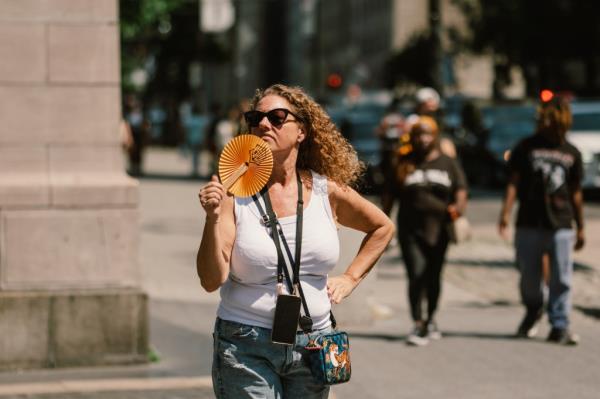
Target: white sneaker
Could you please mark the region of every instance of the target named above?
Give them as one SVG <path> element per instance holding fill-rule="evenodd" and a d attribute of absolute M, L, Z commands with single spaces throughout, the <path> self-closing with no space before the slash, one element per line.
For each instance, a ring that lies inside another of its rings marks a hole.
<path fill-rule="evenodd" d="M 439 340 L 442 338 L 442 334 L 440 330 L 438 328 L 436 323 L 435 322 L 431 322 L 427 324 L 427 337 L 432 340 Z"/>
<path fill-rule="evenodd" d="M 419 326 L 415 326 L 411 332 L 408 335 L 406 339 L 406 343 L 407 345 L 416 346 L 425 346 L 429 343 L 429 339 L 424 335 L 422 330 Z"/>

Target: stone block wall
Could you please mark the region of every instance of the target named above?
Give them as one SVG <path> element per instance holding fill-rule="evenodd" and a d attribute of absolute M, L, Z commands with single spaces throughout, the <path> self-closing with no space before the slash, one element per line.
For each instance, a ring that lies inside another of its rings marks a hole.
<path fill-rule="evenodd" d="M 0 4 L 0 174 L 0 368 L 54 366 L 111 362 L 139 361 L 144 356 L 147 338 L 146 301 L 141 286 L 137 257 L 138 241 L 137 209 L 138 183 L 124 174 L 124 157 L 119 143 L 120 97 L 118 0 L 2 0 Z"/>

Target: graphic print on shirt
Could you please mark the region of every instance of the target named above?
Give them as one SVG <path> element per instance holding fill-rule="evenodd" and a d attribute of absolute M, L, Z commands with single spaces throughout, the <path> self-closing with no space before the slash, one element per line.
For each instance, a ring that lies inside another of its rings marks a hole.
<path fill-rule="evenodd" d="M 570 154 L 566 154 L 562 152 L 555 151 L 544 149 L 539 149 L 532 151 L 532 164 L 534 173 L 540 177 L 544 183 L 546 193 L 551 194 L 555 193 L 559 190 L 566 184 L 567 176 L 567 172 L 574 162 L 574 157 Z"/>
<path fill-rule="evenodd" d="M 430 183 L 438 184 L 447 187 L 449 187 L 453 184 L 447 171 L 443 170 L 436 169 L 432 169 L 424 170 L 419 169 L 412 172 L 406 179 L 404 184 L 407 186 L 412 185 L 420 185 Z"/>

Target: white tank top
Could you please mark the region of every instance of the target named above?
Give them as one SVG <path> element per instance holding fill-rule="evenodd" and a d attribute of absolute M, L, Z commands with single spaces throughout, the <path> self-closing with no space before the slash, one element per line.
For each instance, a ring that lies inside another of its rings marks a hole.
<path fill-rule="evenodd" d="M 276 296 L 277 252 L 268 228 L 262 224 L 259 210 L 251 197 L 237 198 L 233 200 L 236 220 L 236 234 L 231 257 L 229 278 L 220 288 L 221 301 L 216 315 L 222 319 L 265 328 L 272 328 Z M 326 177 L 312 172 L 313 184 L 311 198 L 303 213 L 303 225 L 300 279 L 315 330 L 330 326 L 329 312 L 331 308 L 326 285 L 328 273 L 335 267 L 339 257 L 339 242 L 337 228 L 333 218 L 328 196 Z M 295 254 L 296 215 L 279 218 L 284 235 L 292 253 Z M 284 247 L 284 259 L 289 263 Z M 263 208 L 265 203 L 260 199 Z"/>

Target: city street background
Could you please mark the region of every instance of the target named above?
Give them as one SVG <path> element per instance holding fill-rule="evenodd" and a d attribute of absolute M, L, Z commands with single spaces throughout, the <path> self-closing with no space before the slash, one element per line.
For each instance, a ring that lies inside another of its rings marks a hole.
<path fill-rule="evenodd" d="M 500 204 L 499 192 L 473 191 L 467 212 L 473 228 L 473 239 L 450 249 L 445 273 L 439 323 L 445 338 L 424 348 L 409 347 L 403 341 L 411 326 L 407 307 L 405 274 L 397 246 L 388 250 L 360 289 L 369 289 L 369 297 L 354 311 L 371 313 L 375 320 L 372 324 L 341 325 L 351 334 L 353 374 L 350 383 L 332 388 L 335 398 L 507 398 L 597 398 L 600 357 L 598 309 L 600 268 L 597 261 L 600 256 L 600 206 L 596 203 L 586 204 L 587 247 L 577 255 L 573 288 L 575 310 L 572 314 L 573 329 L 583 338 L 579 347 L 567 347 L 544 343 L 548 328 L 544 318 L 539 336 L 531 341 L 512 338 L 523 311 L 519 303 L 512 247 L 497 236 L 495 224 Z M 191 162 L 174 150 L 151 150 L 147 158 L 147 173 L 155 177 L 140 179 L 140 257 L 143 285 L 150 298 L 150 343 L 159 361 L 143 365 L 7 372 L 0 373 L 0 398 L 71 399 L 180 399 L 212 397 L 210 374 L 212 350 L 212 327 L 219 295 L 203 292 L 196 275 L 195 256 L 203 225 L 203 212 L 197 203 L 197 193 L 203 181 L 186 178 Z M 342 234 L 342 251 L 355 252 L 359 237 Z"/>
<path fill-rule="evenodd" d="M 496 225 L 509 157 L 516 143 L 536 131 L 536 110 L 541 100 L 568 99 L 573 119 L 567 138 L 581 153 L 584 170 L 583 188 L 600 190 L 600 1 L 443 0 L 52 0 L 36 1 L 0 0 L 0 287 L 0 399 L 163 399 L 212 398 L 211 376 L 212 331 L 219 294 L 203 292 L 196 275 L 195 258 L 205 220 L 196 195 L 215 166 L 214 158 L 231 138 L 247 129 L 242 113 L 249 110 L 256 90 L 277 83 L 303 87 L 325 110 L 367 167 L 360 191 L 375 203 L 392 171 L 387 160 L 408 137 L 415 112 L 436 118 L 445 149 L 457 154 L 472 188 L 468 213 L 473 239 L 449 249 L 438 323 L 446 337 L 423 348 L 409 348 L 404 342 L 412 323 L 408 313 L 405 271 L 398 247 L 392 244 L 366 281 L 334 311 L 352 340 L 353 375 L 351 383 L 334 387 L 332 398 L 597 398 L 600 344 L 600 201 L 587 201 L 585 213 L 587 245 L 574 259 L 572 328 L 583 338 L 578 347 L 545 344 L 547 319 L 536 339 L 527 341 L 512 338 L 522 316 L 512 244 L 498 237 Z M 339 230 L 342 250 L 337 272 L 343 271 L 363 238 L 357 231 Z"/>

